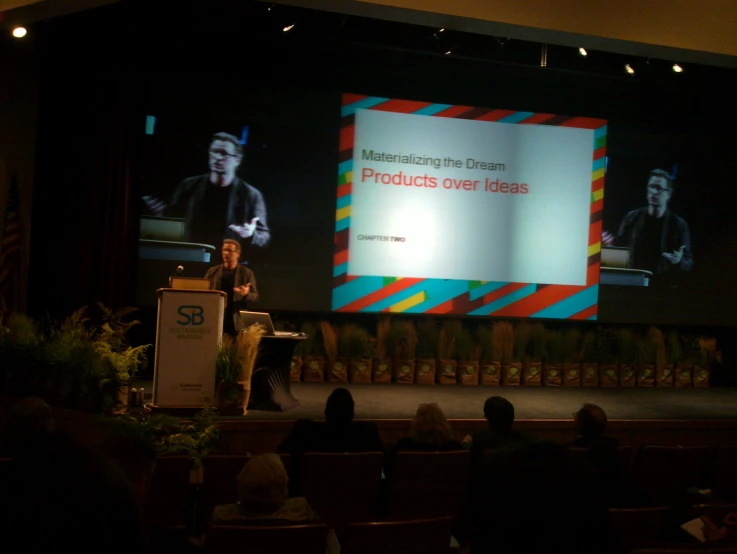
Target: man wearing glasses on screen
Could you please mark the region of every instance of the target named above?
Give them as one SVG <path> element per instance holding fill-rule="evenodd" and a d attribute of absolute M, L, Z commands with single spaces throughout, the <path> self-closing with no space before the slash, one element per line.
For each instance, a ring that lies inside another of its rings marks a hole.
<path fill-rule="evenodd" d="M 157 216 L 185 217 L 184 241 L 193 242 L 218 246 L 224 238 L 236 239 L 241 245 L 265 246 L 270 239 L 265 202 L 261 192 L 238 177 L 236 172 L 243 158 L 242 146 L 235 136 L 221 132 L 212 137 L 209 148 L 209 173 L 186 179 L 180 183 L 168 205 L 156 198 L 150 196 L 144 197 L 145 205 Z"/>
<path fill-rule="evenodd" d="M 617 236 L 604 231 L 602 238 L 602 245 L 628 247 L 630 253 L 628 267 L 651 271 L 654 276 L 667 273 L 689 271 L 693 265 L 690 237 L 688 226 L 684 220 L 668 209 L 668 203 L 673 193 L 672 178 L 668 172 L 660 169 L 656 169 L 650 172 L 646 190 L 647 206 L 628 212 L 622 221 Z"/>

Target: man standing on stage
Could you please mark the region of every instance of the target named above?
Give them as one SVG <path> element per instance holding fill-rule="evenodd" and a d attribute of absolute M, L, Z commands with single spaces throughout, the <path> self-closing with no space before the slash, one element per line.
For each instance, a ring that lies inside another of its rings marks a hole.
<path fill-rule="evenodd" d="M 624 246 L 629 248 L 630 253 L 628 267 L 638 269 L 647 270 L 656 275 L 677 272 L 687 272 L 692 268 L 693 262 L 689 229 L 687 223 L 680 217 L 668 209 L 668 203 L 673 193 L 672 179 L 669 173 L 659 168 L 650 172 L 646 190 L 647 206 L 631 211 L 625 215 L 616 237 L 607 232 L 603 232 L 602 241 L 604 245 Z"/>
<path fill-rule="evenodd" d="M 212 137 L 209 149 L 209 173 L 185 179 L 180 183 L 168 205 L 156 198 L 149 196 L 143 197 L 147 207 L 157 216 L 181 217 L 185 219 L 184 241 L 212 245 L 220 244 L 224 237 L 239 241 L 242 245 L 265 246 L 270 238 L 266 208 L 261 192 L 238 177 L 236 172 L 243 158 L 242 146 L 236 137 L 227 133 L 219 132 Z"/>
<path fill-rule="evenodd" d="M 247 310 L 248 303 L 256 302 L 259 297 L 254 273 L 244 266 L 238 264 L 241 252 L 241 248 L 239 242 L 231 239 L 227 239 L 223 242 L 222 249 L 223 264 L 210 268 L 204 277 L 210 280 L 212 290 L 219 290 L 227 293 L 227 302 L 224 314 L 224 333 L 236 335 L 236 324 L 240 310 Z"/>

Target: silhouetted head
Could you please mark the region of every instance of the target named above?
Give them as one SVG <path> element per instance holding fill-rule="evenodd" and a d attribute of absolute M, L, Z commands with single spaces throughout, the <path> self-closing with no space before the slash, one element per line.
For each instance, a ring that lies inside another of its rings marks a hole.
<path fill-rule="evenodd" d="M 330 395 L 327 400 L 324 413 L 327 423 L 346 425 L 351 423 L 354 417 L 355 404 L 352 396 L 349 390 L 345 388 L 336 388 Z"/>
<path fill-rule="evenodd" d="M 506 399 L 499 396 L 494 396 L 487 399 L 484 404 L 484 414 L 490 429 L 501 431 L 506 431 L 512 428 L 514 420 L 514 406 Z"/>
<path fill-rule="evenodd" d="M 584 403 L 574 415 L 574 423 L 576 431 L 580 436 L 588 438 L 598 438 L 603 434 L 606 428 L 607 420 L 606 414 L 602 408 L 594 404 Z"/>
<path fill-rule="evenodd" d="M 414 417 L 411 422 L 411 429 L 409 435 L 415 442 L 431 445 L 442 445 L 453 440 L 453 433 L 449 423 L 440 407 L 434 403 L 428 404 L 420 404 Z"/>
<path fill-rule="evenodd" d="M 276 511 L 284 504 L 287 497 L 288 477 L 281 459 L 277 454 L 269 453 L 253 456 L 245 465 L 237 477 L 237 489 L 238 501 L 246 510 L 258 513 L 271 513 Z"/>

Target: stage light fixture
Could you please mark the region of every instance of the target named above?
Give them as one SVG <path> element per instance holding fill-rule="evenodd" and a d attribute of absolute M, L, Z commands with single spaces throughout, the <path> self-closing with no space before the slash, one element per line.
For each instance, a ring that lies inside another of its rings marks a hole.
<path fill-rule="evenodd" d="M 582 47 L 581 46 L 578 50 L 579 55 L 583 57 L 587 57 L 588 53 L 586 49 Z"/>
<path fill-rule="evenodd" d="M 18 38 L 22 38 L 26 36 L 27 34 L 27 30 L 25 27 L 21 26 L 16 26 L 18 27 L 13 28 L 12 33 L 13 37 Z"/>
<path fill-rule="evenodd" d="M 630 75 L 633 76 L 635 75 L 635 71 L 633 67 L 629 64 L 625 64 L 624 67 L 625 72 Z"/>
<path fill-rule="evenodd" d="M 295 27 L 295 23 L 290 23 L 283 28 L 283 32 L 290 32 Z"/>
<path fill-rule="evenodd" d="M 672 65 L 672 71 L 676 73 L 682 73 L 684 70 L 682 66 L 676 63 Z"/>

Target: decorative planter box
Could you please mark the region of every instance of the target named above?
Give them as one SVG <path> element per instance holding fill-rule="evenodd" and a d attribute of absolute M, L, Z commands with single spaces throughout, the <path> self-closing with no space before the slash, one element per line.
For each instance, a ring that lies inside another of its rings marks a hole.
<path fill-rule="evenodd" d="M 389 384 L 392 380 L 392 361 L 390 358 L 380 359 L 373 359 L 373 383 L 379 384 L 384 383 Z"/>
<path fill-rule="evenodd" d="M 565 363 L 563 366 L 563 386 L 570 388 L 579 388 L 581 385 L 581 364 L 577 363 Z"/>
<path fill-rule="evenodd" d="M 656 386 L 661 387 L 674 387 L 674 374 L 675 374 L 673 365 L 664 365 L 664 366 L 656 368 Z"/>
<path fill-rule="evenodd" d="M 415 375 L 415 382 L 418 384 L 435 384 L 436 376 L 436 359 L 426 359 L 425 358 L 417 360 Z"/>
<path fill-rule="evenodd" d="M 628 388 L 637 386 L 637 366 L 630 364 L 626 365 L 621 365 L 619 369 L 619 386 L 622 387 Z"/>
<path fill-rule="evenodd" d="M 617 364 L 600 364 L 599 369 L 599 385 L 604 388 L 615 388 L 619 386 L 618 381 L 619 370 Z"/>
<path fill-rule="evenodd" d="M 693 369 L 693 388 L 708 388 L 710 380 L 710 369 L 706 367 L 694 366 Z"/>
<path fill-rule="evenodd" d="M 436 373 L 439 384 L 448 385 L 455 385 L 457 382 L 457 368 L 458 364 L 456 360 L 438 360 L 438 368 Z"/>
<path fill-rule="evenodd" d="M 325 361 L 324 357 L 306 356 L 303 361 L 302 370 L 302 378 L 303 382 L 325 382 Z"/>
<path fill-rule="evenodd" d="M 543 381 L 545 386 L 556 387 L 560 387 L 562 382 L 562 370 L 561 365 L 557 364 L 546 364 L 543 369 Z"/>
<path fill-rule="evenodd" d="M 340 357 L 334 360 L 329 365 L 328 382 L 335 383 L 342 383 L 340 384 L 348 383 L 348 358 Z"/>
<path fill-rule="evenodd" d="M 502 384 L 505 386 L 520 386 L 522 378 L 522 362 L 512 362 L 502 366 Z"/>
<path fill-rule="evenodd" d="M 458 382 L 463 385 L 479 385 L 479 361 L 465 361 L 459 363 L 458 378 Z"/>
<path fill-rule="evenodd" d="M 397 383 L 406 384 L 414 384 L 415 360 L 412 360 L 396 360 L 394 364 L 394 379 Z"/>
<path fill-rule="evenodd" d="M 529 362 L 523 369 L 523 381 L 525 386 L 541 386 L 542 382 L 542 366 L 541 362 Z"/>
<path fill-rule="evenodd" d="M 676 388 L 692 388 L 692 368 L 683 364 L 679 364 L 676 369 L 674 379 L 675 379 L 674 383 Z"/>
<path fill-rule="evenodd" d="M 650 364 L 646 365 L 642 365 L 639 367 L 638 380 L 638 386 L 645 388 L 650 387 L 654 387 L 655 383 L 655 366 Z"/>
<path fill-rule="evenodd" d="M 484 385 L 498 386 L 500 384 L 501 370 L 501 362 L 490 362 L 492 363 L 481 364 L 480 368 L 481 378 L 481 384 Z"/>
<path fill-rule="evenodd" d="M 301 378 L 301 374 L 303 362 L 302 358 L 298 356 L 294 356 L 291 361 L 290 368 L 290 382 L 300 382 Z"/>
<path fill-rule="evenodd" d="M 581 379 L 581 383 L 583 387 L 593 388 L 598 387 L 599 383 L 599 364 L 591 362 L 583 362 L 581 371 L 582 373 Z"/>
<path fill-rule="evenodd" d="M 371 376 L 372 364 L 370 358 L 350 358 L 348 367 L 349 373 L 349 379 L 351 383 L 371 383 Z"/>

